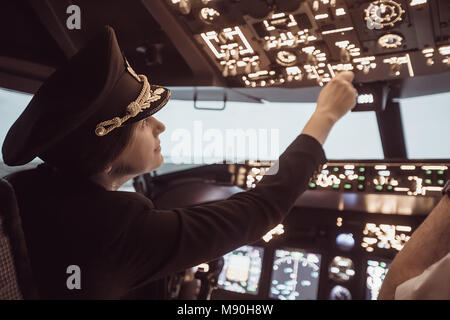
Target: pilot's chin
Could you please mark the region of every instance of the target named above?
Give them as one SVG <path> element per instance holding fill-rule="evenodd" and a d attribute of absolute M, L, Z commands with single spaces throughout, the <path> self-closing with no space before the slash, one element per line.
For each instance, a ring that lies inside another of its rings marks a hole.
<path fill-rule="evenodd" d="M 155 169 L 157 169 L 162 166 L 162 165 L 164 162 L 164 157 L 160 152 L 159 157 L 160 155 L 160 159 L 159 163 Z"/>

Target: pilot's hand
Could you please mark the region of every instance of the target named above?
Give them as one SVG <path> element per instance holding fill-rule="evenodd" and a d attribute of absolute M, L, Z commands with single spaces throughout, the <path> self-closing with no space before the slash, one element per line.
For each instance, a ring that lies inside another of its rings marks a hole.
<path fill-rule="evenodd" d="M 352 84 L 352 82 L 355 76 L 353 72 L 349 71 L 345 71 L 340 73 L 327 84 L 321 91 L 317 101 L 316 113 L 320 116 L 325 117 L 335 122 L 342 117 L 356 105 L 356 101 L 357 91 Z"/>

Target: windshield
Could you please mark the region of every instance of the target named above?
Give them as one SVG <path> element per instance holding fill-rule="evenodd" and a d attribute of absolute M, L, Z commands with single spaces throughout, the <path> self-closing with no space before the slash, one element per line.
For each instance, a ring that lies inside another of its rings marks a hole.
<path fill-rule="evenodd" d="M 208 163 L 221 161 L 264 160 L 275 160 L 298 135 L 314 111 L 316 105 L 312 103 L 276 103 L 266 102 L 262 104 L 238 102 L 227 102 L 225 109 L 221 111 L 199 110 L 193 108 L 193 101 L 171 100 L 168 105 L 154 116 L 166 125 L 166 130 L 161 136 L 161 140 L 164 147 L 162 151 L 166 161 L 172 163 Z M 336 124 L 327 140 L 324 147 L 328 159 L 383 159 L 383 153 L 375 112 L 355 112 L 348 114 Z M 202 102 L 203 105 L 209 104 L 215 107 L 223 102 Z M 257 145 L 256 150 L 251 149 L 250 145 Z"/>
<path fill-rule="evenodd" d="M 238 162 L 246 160 L 275 160 L 299 134 L 316 107 L 314 103 L 270 103 L 227 102 L 225 109 L 221 111 L 201 110 L 193 108 L 193 101 L 179 100 L 171 100 L 168 104 L 154 116 L 166 125 L 166 130 L 161 136 L 162 153 L 165 159 L 163 166 L 157 170 L 160 174 L 201 165 L 226 161 L 231 162 Z M 399 100 L 401 109 L 402 122 L 408 159 L 450 159 L 450 137 L 448 133 L 448 119 L 450 119 L 450 93 L 446 93 Z M 383 159 L 384 156 L 375 112 L 351 112 L 339 121 L 332 130 L 324 146 L 327 159 Z M 32 95 L 0 88 L 0 140 L 2 144 L 9 129 L 31 99 Z M 1 172 L 2 176 L 23 167 L 11 168 L 4 165 L 2 157 Z M 213 101 L 202 101 L 201 106 L 221 107 L 223 102 Z M 41 161 L 37 158 L 25 167 L 33 167 Z"/>
<path fill-rule="evenodd" d="M 440 94 L 403 99 L 400 103 L 402 120 L 408 158 L 413 159 L 426 159 L 430 158 L 443 159 L 450 159 L 450 134 L 449 130 L 450 122 L 450 93 Z"/>

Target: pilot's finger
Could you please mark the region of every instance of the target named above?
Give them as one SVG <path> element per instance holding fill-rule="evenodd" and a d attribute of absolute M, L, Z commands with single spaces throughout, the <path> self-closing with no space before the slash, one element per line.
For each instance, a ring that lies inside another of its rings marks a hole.
<path fill-rule="evenodd" d="M 354 80 L 355 76 L 355 74 L 351 71 L 345 71 L 338 73 L 335 79 L 340 79 L 345 80 L 351 82 Z"/>

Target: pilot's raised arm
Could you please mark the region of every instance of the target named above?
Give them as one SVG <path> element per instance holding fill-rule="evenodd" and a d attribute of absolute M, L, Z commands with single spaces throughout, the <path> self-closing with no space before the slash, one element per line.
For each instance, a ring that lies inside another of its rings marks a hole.
<path fill-rule="evenodd" d="M 87 299 L 124 298 L 131 291 L 148 282 L 220 256 L 238 247 L 256 240 L 282 221 L 298 197 L 306 188 L 309 179 L 325 160 L 322 146 L 333 125 L 356 104 L 356 92 L 351 83 L 354 76 L 352 72 L 343 72 L 329 82 L 319 95 L 316 110 L 300 134 L 289 146 L 269 172 L 252 190 L 236 194 L 226 200 L 212 204 L 169 210 L 156 210 L 149 199 L 140 194 L 116 191 L 122 184 L 132 178 L 157 168 L 163 163 L 159 135 L 166 127 L 152 116 L 166 104 L 170 96 L 168 89 L 150 83 L 145 75 L 136 74 L 122 55 L 112 28 L 106 27 L 103 32 L 44 83 L 9 131 L 2 148 L 4 161 L 9 165 L 20 165 L 39 157 L 46 163 L 37 168 L 12 175 L 8 178 L 15 190 L 32 267 L 41 296 L 45 298 L 83 298 Z M 81 288 L 73 291 L 67 287 L 67 267 L 77 265 L 82 273 Z"/>

